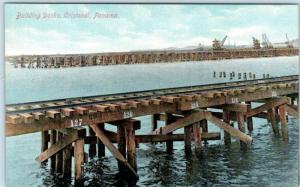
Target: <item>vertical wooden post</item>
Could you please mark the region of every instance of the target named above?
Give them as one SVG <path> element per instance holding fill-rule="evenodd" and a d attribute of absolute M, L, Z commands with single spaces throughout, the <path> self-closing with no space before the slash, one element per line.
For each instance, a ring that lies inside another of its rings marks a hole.
<path fill-rule="evenodd" d="M 288 139 L 288 130 L 286 118 L 286 112 L 285 105 L 280 105 L 278 109 L 280 119 L 281 127 L 282 136 L 284 141 L 287 141 Z"/>
<path fill-rule="evenodd" d="M 276 109 L 272 108 L 267 111 L 270 123 L 271 123 L 271 126 L 274 133 L 278 133 L 278 130 L 276 122 L 275 110 Z"/>
<path fill-rule="evenodd" d="M 166 141 L 166 150 L 168 154 L 172 154 L 173 150 L 173 141 Z M 174 122 L 175 120 L 175 119 L 172 114 L 168 113 L 166 115 L 167 119 L 166 120 L 166 125 L 168 125 Z M 171 134 L 173 133 L 169 133 L 167 134 Z"/>
<path fill-rule="evenodd" d="M 241 132 L 245 132 L 244 118 L 244 114 L 241 112 L 236 112 L 237 121 L 238 123 L 238 127 Z M 247 148 L 247 144 L 242 141 L 240 141 L 240 143 L 241 149 L 245 149 Z"/>
<path fill-rule="evenodd" d="M 105 156 L 105 147 L 101 140 L 98 138 L 97 139 L 98 154 L 99 159 L 100 158 Z M 99 128 L 102 130 L 104 130 L 105 126 L 104 128 L 104 124 L 98 124 Z"/>
<path fill-rule="evenodd" d="M 75 165 L 75 186 L 83 186 L 83 173 L 84 155 L 84 138 L 79 138 L 81 139 L 76 140 L 74 145 L 74 149 Z"/>
<path fill-rule="evenodd" d="M 201 151 L 201 140 L 202 128 L 200 126 L 200 122 L 196 122 L 198 123 L 194 123 L 192 127 L 193 129 L 193 134 L 195 146 L 195 153 L 198 157 L 200 155 Z"/>
<path fill-rule="evenodd" d="M 126 134 L 127 150 L 127 158 L 128 162 L 136 172 L 137 170 L 136 152 L 135 131 L 133 124 L 128 124 L 125 129 Z"/>
<path fill-rule="evenodd" d="M 49 132 L 47 131 L 42 131 L 41 134 L 41 152 L 43 152 L 48 149 L 49 136 Z M 44 163 L 48 162 L 47 161 L 47 160 L 43 162 Z"/>
<path fill-rule="evenodd" d="M 253 121 L 252 117 L 248 117 L 247 120 L 247 127 L 248 131 L 252 132 L 253 130 Z M 251 109 L 251 102 L 245 102 L 248 104 L 247 107 L 247 111 L 250 111 Z"/>
<path fill-rule="evenodd" d="M 123 124 L 121 124 L 117 126 L 117 133 L 118 137 L 117 135 L 118 141 L 118 149 L 122 155 L 123 155 L 125 159 L 126 157 L 126 143 L 125 128 L 121 125 Z M 122 162 L 118 160 L 118 166 L 119 170 L 121 173 L 125 173 L 126 171 L 125 169 L 126 167 L 123 162 Z"/>
<path fill-rule="evenodd" d="M 89 157 L 92 158 L 96 156 L 96 144 L 89 144 Z M 95 133 L 91 127 L 87 127 L 89 128 L 89 136 L 94 137 L 95 137 Z"/>
<path fill-rule="evenodd" d="M 72 144 L 71 144 L 67 146 L 66 146 L 63 151 L 63 172 L 62 170 L 63 176 L 64 178 L 69 179 L 71 178 L 71 172 L 72 160 L 72 156 L 71 152 L 72 148 Z"/>
<path fill-rule="evenodd" d="M 51 163 L 50 167 L 51 173 L 54 173 L 55 172 L 56 160 L 56 155 L 52 155 L 54 156 L 51 156 L 50 161 L 51 159 Z M 54 145 L 56 142 L 57 133 L 56 130 L 51 130 L 50 141 L 51 145 Z"/>
<path fill-rule="evenodd" d="M 200 127 L 202 128 L 202 132 L 203 132 L 207 133 L 208 131 L 208 123 L 206 119 L 202 120 L 200 122 Z M 206 140 L 204 140 L 204 144 L 207 144 L 209 142 Z"/>
<path fill-rule="evenodd" d="M 57 151 L 56 158 L 56 173 L 62 173 L 63 157 L 63 152 L 62 150 L 58 152 Z M 62 139 L 63 135 L 64 134 L 58 131 L 57 132 L 57 141 L 60 141 Z"/>
<path fill-rule="evenodd" d="M 224 110 L 223 111 L 223 121 L 226 123 L 230 124 L 230 111 Z M 231 136 L 228 132 L 224 131 L 224 144 L 226 145 L 230 145 L 231 143 Z"/>
<path fill-rule="evenodd" d="M 151 123 L 151 127 L 152 133 L 156 128 L 157 130 L 157 124 L 159 117 L 160 114 L 154 114 L 152 116 Z"/>
<path fill-rule="evenodd" d="M 184 129 L 184 137 L 185 149 L 185 153 L 187 157 L 190 157 L 191 153 L 191 126 L 185 126 Z"/>

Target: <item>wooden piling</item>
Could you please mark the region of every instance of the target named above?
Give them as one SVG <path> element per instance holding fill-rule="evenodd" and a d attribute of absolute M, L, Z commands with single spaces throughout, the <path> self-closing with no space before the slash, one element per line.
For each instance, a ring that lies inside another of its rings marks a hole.
<path fill-rule="evenodd" d="M 156 130 L 157 129 L 157 125 L 159 118 L 160 114 L 154 114 L 152 115 L 151 124 L 151 128 L 152 132 Z"/>
<path fill-rule="evenodd" d="M 105 146 L 102 141 L 98 138 L 97 139 L 97 143 L 98 153 L 98 157 L 100 158 L 105 156 Z M 100 123 L 102 124 L 98 124 L 99 128 L 104 131 L 105 127 L 104 124 Z"/>
<path fill-rule="evenodd" d="M 208 123 L 206 119 L 202 120 L 200 122 L 200 127 L 202 128 L 202 132 L 207 133 L 208 133 Z M 206 140 L 204 140 L 204 144 L 207 144 L 209 142 Z"/>
<path fill-rule="evenodd" d="M 276 122 L 275 110 L 276 109 L 272 108 L 267 111 L 268 115 L 269 121 L 271 124 L 272 129 L 275 134 L 278 133 L 278 128 Z"/>
<path fill-rule="evenodd" d="M 173 141 L 166 141 L 166 150 L 168 154 L 172 154 L 173 150 Z M 167 119 L 166 117 L 166 125 L 168 125 L 176 121 L 176 120 L 173 116 L 172 114 L 168 113 L 166 115 Z M 167 134 L 173 134 L 171 133 L 173 132 L 169 133 Z"/>
<path fill-rule="evenodd" d="M 185 126 L 184 129 L 184 141 L 185 153 L 187 157 L 190 157 L 191 153 L 191 126 L 189 125 L 190 126 Z"/>
<path fill-rule="evenodd" d="M 193 133 L 195 148 L 195 153 L 198 157 L 200 155 L 201 151 L 201 140 L 202 128 L 200 126 L 200 122 L 196 122 L 198 123 L 194 123 L 192 127 L 193 129 Z"/>
<path fill-rule="evenodd" d="M 96 156 L 96 144 L 90 144 L 89 147 L 89 157 L 92 158 Z M 95 133 L 92 128 L 89 127 L 89 136 L 94 137 L 95 135 Z"/>
<path fill-rule="evenodd" d="M 62 173 L 63 157 L 63 151 L 60 151 L 56 153 L 56 164 L 55 169 L 56 167 L 56 173 Z M 58 131 L 57 132 L 57 142 L 61 140 L 63 137 L 63 133 L 62 133 Z"/>
<path fill-rule="evenodd" d="M 247 121 L 246 119 L 247 123 L 247 127 L 248 131 L 252 132 L 253 130 L 253 121 L 252 117 L 247 117 Z M 247 111 L 250 111 L 251 109 L 251 102 L 245 102 L 248 104 L 247 107 Z"/>
<path fill-rule="evenodd" d="M 49 135 L 49 131 L 42 131 L 41 134 L 41 152 L 43 152 L 48 149 Z M 48 162 L 47 161 L 47 160 L 43 162 L 44 163 Z"/>
<path fill-rule="evenodd" d="M 54 156 L 51 156 L 50 161 L 51 159 L 50 169 L 52 174 L 55 173 L 56 163 L 56 155 L 52 155 Z M 51 130 L 50 141 L 51 146 L 55 144 L 56 143 L 57 131 L 55 130 Z"/>
<path fill-rule="evenodd" d="M 72 148 L 72 144 L 71 144 L 67 146 L 66 146 L 63 151 L 63 169 L 62 173 L 64 178 L 66 179 L 70 179 L 71 178 L 71 174 L 72 168 L 71 170 L 72 162 L 72 156 L 71 152 Z"/>
<path fill-rule="evenodd" d="M 238 123 L 238 127 L 241 132 L 245 133 L 244 117 L 244 113 L 240 112 L 236 112 L 237 121 Z M 241 141 L 240 140 L 240 145 L 241 149 L 245 149 L 247 148 L 247 144 L 245 142 Z"/>
<path fill-rule="evenodd" d="M 281 128 L 282 136 L 284 141 L 288 141 L 288 130 L 286 118 L 286 109 L 285 105 L 280 105 L 278 108 L 279 117 L 280 117 Z"/>
<path fill-rule="evenodd" d="M 227 110 L 223 110 L 223 121 L 228 124 L 230 124 L 230 111 Z M 228 146 L 229 145 L 231 144 L 231 137 L 229 133 L 225 131 L 224 132 L 224 144 Z"/>
<path fill-rule="evenodd" d="M 135 171 L 137 171 L 137 167 L 136 152 L 135 132 L 135 130 L 133 124 L 128 124 L 125 129 L 127 148 L 127 158 L 128 162 L 132 167 Z"/>
<path fill-rule="evenodd" d="M 79 138 L 81 139 L 76 140 L 74 145 L 74 149 L 75 165 L 75 186 L 83 186 L 83 174 L 84 156 L 84 138 Z"/>
<path fill-rule="evenodd" d="M 125 129 L 122 124 L 121 124 L 117 126 L 117 135 L 118 149 L 120 153 L 124 156 L 125 159 L 126 157 L 126 142 Z M 122 162 L 118 160 L 118 167 L 120 172 L 124 174 L 126 171 L 125 169 L 126 167 L 123 162 Z"/>

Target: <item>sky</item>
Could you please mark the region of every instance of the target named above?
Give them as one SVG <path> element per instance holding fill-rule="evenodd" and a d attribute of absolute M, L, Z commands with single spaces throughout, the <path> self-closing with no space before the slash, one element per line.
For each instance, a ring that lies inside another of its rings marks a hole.
<path fill-rule="evenodd" d="M 252 35 L 261 40 L 261 34 L 265 32 L 271 42 L 284 42 L 286 32 L 291 40 L 298 37 L 298 5 L 215 5 L 195 4 L 191 5 L 137 4 L 132 5 L 114 4 L 5 4 L 5 55 L 38 54 L 94 53 L 99 52 L 110 52 L 151 49 L 158 49 L 174 47 L 196 46 L 200 43 L 204 45 L 211 45 L 213 38 L 221 40 L 224 36 L 229 35 L 226 44 L 247 45 L 252 44 Z"/>

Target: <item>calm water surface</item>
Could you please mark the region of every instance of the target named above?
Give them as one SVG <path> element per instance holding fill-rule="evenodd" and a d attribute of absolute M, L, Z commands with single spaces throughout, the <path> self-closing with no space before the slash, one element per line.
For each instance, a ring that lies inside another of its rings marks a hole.
<path fill-rule="evenodd" d="M 264 73 L 274 77 L 285 75 L 298 74 L 298 57 L 277 57 L 275 58 L 245 59 L 199 62 L 155 64 L 146 65 L 142 64 L 132 65 L 102 66 L 78 68 L 58 69 L 15 69 L 8 65 L 6 67 L 6 103 L 16 103 L 72 97 L 107 94 L 112 93 L 171 87 L 195 85 L 230 81 L 228 76 L 230 72 L 242 73 L 247 72 L 255 73 L 257 78 L 261 78 Z M 248 151 L 240 151 L 239 142 L 234 140 L 231 148 L 226 148 L 223 144 L 223 140 L 212 141 L 204 147 L 201 157 L 186 158 L 183 149 L 184 144 L 180 142 L 174 142 L 174 155 L 165 154 L 165 144 L 141 144 L 137 152 L 139 180 L 136 186 L 267 186 L 289 187 L 298 186 L 298 120 L 290 117 L 288 122 L 290 139 L 288 143 L 283 143 L 280 136 L 274 135 L 266 120 L 254 118 L 254 131 L 251 135 L 255 141 Z M 67 182 L 57 180 L 57 177 L 51 176 L 48 167 L 41 168 L 34 159 L 40 152 L 40 133 L 19 136 L 6 138 L 6 173 L 7 187 L 55 186 L 69 186 Z M 102 159 L 95 158 L 86 165 L 85 186 L 131 186 L 117 176 L 117 163 L 108 151 L 106 157 Z M 142 120 L 142 128 L 136 134 L 143 134 L 150 131 L 150 116 L 138 118 Z M 209 131 L 224 133 L 220 129 L 209 123 Z M 227 78 L 219 78 L 218 71 L 227 71 Z M 213 71 L 217 71 L 217 78 L 213 78 Z"/>

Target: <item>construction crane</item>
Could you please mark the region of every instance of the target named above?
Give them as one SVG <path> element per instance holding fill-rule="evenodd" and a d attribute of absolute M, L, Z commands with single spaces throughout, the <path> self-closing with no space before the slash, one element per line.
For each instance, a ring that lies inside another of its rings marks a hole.
<path fill-rule="evenodd" d="M 261 49 L 260 41 L 258 39 L 254 37 L 252 37 L 253 41 L 253 45 L 254 49 Z"/>
<path fill-rule="evenodd" d="M 213 41 L 213 45 L 212 43 L 213 50 L 220 50 L 224 49 L 222 48 L 227 38 L 227 34 L 220 43 L 220 41 L 215 39 Z"/>
<path fill-rule="evenodd" d="M 292 43 L 289 39 L 287 33 L 286 36 L 286 40 L 288 40 L 284 43 L 286 43 L 288 48 L 293 48 L 293 44 Z"/>
<path fill-rule="evenodd" d="M 273 48 L 273 46 L 271 42 L 269 40 L 266 34 L 264 32 L 262 35 L 262 43 L 261 43 L 264 48 Z"/>

